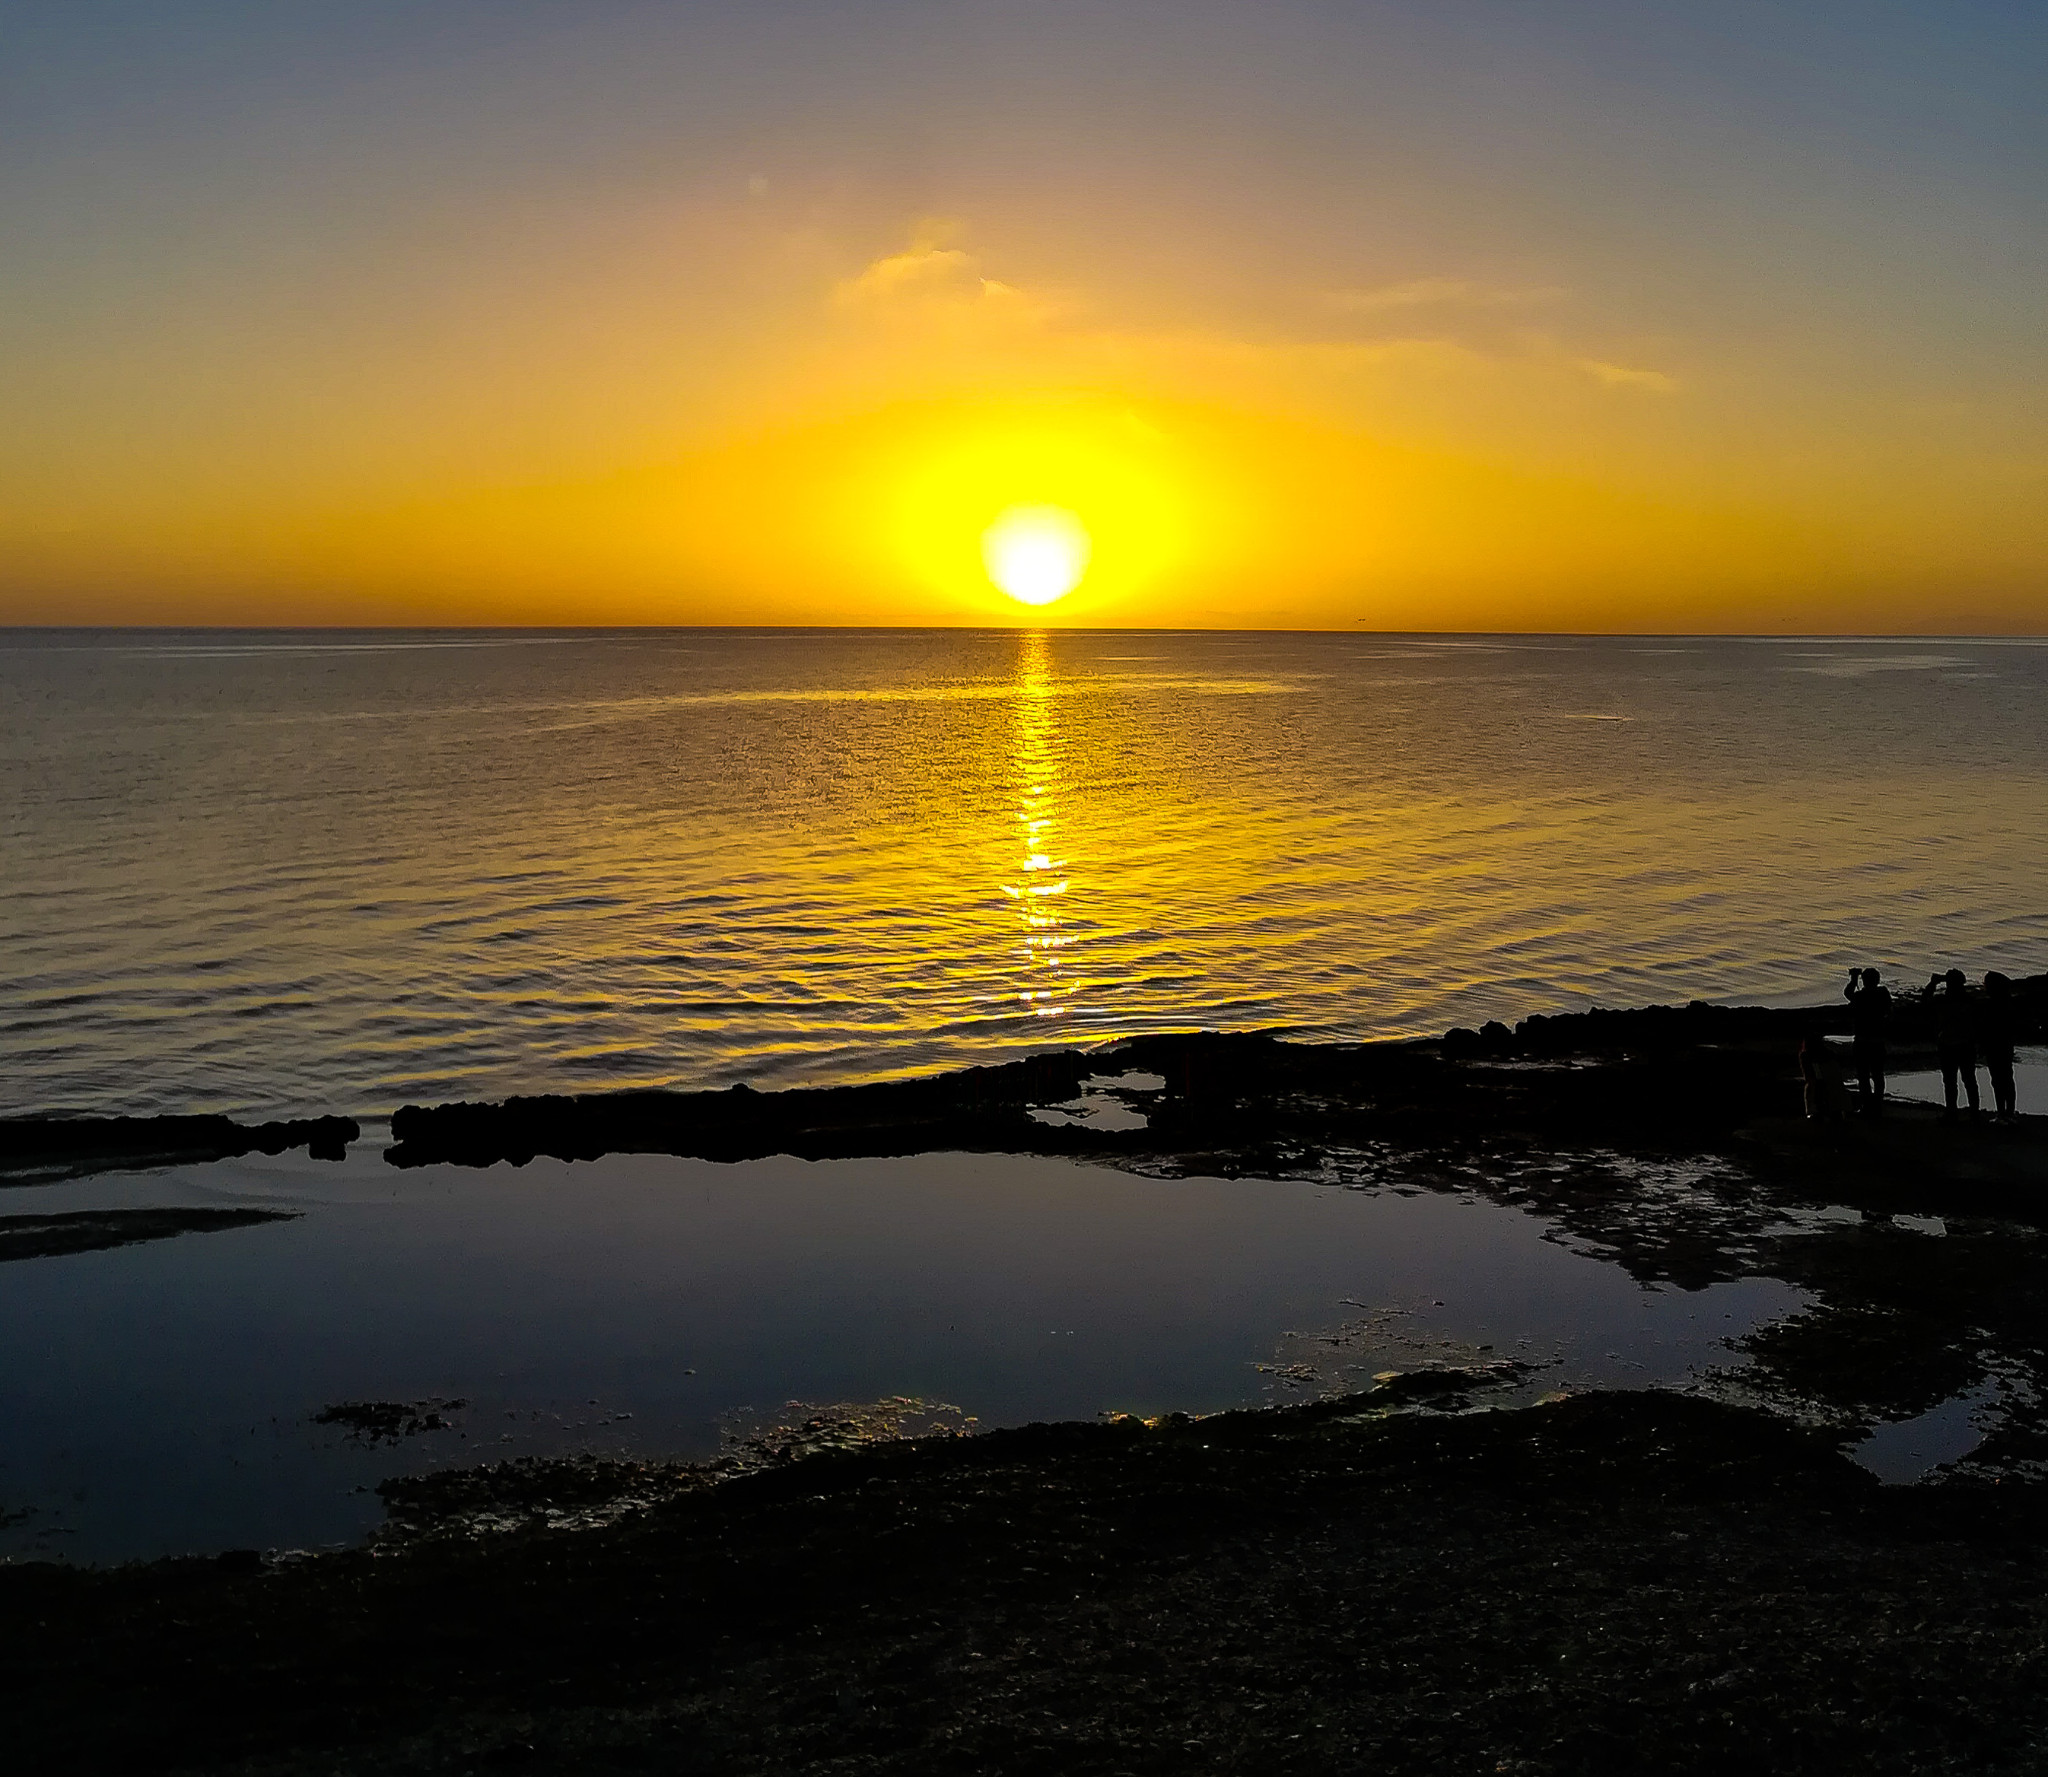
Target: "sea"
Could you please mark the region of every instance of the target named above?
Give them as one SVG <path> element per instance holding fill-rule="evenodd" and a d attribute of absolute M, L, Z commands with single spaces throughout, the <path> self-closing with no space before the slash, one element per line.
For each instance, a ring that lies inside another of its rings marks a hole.
<path fill-rule="evenodd" d="M 1387 1369 L 1504 1365 L 1493 1405 L 1615 1385 L 1744 1394 L 1750 1335 L 1814 1307 L 1805 1291 L 1765 1276 L 1689 1288 L 1636 1275 L 1544 1214 L 1401 1169 L 1368 1188 L 1266 1178 L 1156 1178 L 1045 1156 L 960 1153 L 729 1165 L 664 1156 L 393 1169 L 388 1114 L 402 1103 L 647 1086 L 768 1088 L 901 1077 L 1157 1029 L 1262 1028 L 1316 1041 L 1401 1036 L 1604 1003 L 1831 1000 L 1852 964 L 1914 982 L 1936 967 L 2048 969 L 2048 650 L 2028 643 L 946 631 L 247 632 L 0 632 L 0 1113 L 354 1113 L 364 1130 L 340 1164 L 296 1154 L 0 1181 L 0 1562 L 348 1544 L 379 1524 L 378 1482 L 420 1470 L 580 1452 L 701 1459 L 820 1422 L 894 1433 L 1278 1403 L 1360 1388 Z M 1969 1450 L 1998 1409 L 1989 1383 L 1861 1431 L 1858 1461 L 1902 1481 Z M 91 1223 L 83 1249 L 37 1255 L 36 1240 Z M 1939 1218 L 1903 1217 L 1883 1238 L 1939 1238 Z M 211 1226 L 169 1238 L 167 1212 Z"/>
<path fill-rule="evenodd" d="M 1263 1029 L 1313 1041 L 1394 1037 L 1605 1004 L 1829 1001 L 1853 964 L 1913 985 L 1938 968 L 2048 969 L 2048 646 L 2033 640 L 1488 637 L 1303 633 L 770 630 L 269 631 L 0 631 L 0 1113 L 387 1114 L 399 1104 L 634 1087 L 782 1087 L 903 1077 L 1154 1030 Z"/>

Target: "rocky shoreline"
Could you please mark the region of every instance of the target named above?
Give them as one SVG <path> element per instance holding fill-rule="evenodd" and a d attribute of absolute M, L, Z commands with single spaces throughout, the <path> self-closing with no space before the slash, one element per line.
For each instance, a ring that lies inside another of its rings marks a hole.
<path fill-rule="evenodd" d="M 167 1115 L 142 1117 L 46 1117 L 0 1119 L 0 1185 L 44 1183 L 109 1170 L 196 1163 L 260 1153 L 274 1156 L 302 1146 L 316 1159 L 338 1161 L 362 1132 L 356 1119 L 334 1116 L 244 1124 L 222 1115 Z"/>
<path fill-rule="evenodd" d="M 1847 1011 L 1692 1007 L 1549 1018 L 1413 1043 L 1314 1046 L 1258 1035 L 1157 1036 L 919 1081 L 809 1092 L 629 1093 L 403 1110 L 391 1162 L 481 1164 L 617 1152 L 834 1157 L 957 1149 L 1059 1153 L 1159 1175 L 1233 1174 L 1479 1194 L 1540 1213 L 1559 1237 L 1662 1287 L 1769 1275 L 1801 1286 L 1813 1306 L 1749 1339 L 1740 1389 L 1718 1399 L 1616 1392 L 1487 1411 L 1492 1372 L 1427 1369 L 1295 1408 L 866 1443 L 824 1424 L 712 1467 L 595 1461 L 501 1465 L 385 1484 L 389 1526 L 366 1549 L 310 1557 L 243 1555 L 116 1568 L 0 1567 L 0 1687 L 24 1770 L 929 1772 L 1408 1771 L 2025 1771 L 2048 1750 L 2048 1119 L 1972 1128 L 1902 1104 L 1877 1121 L 1805 1122 L 1794 1055 L 1801 1036 L 1846 1028 Z M 216 1118 L 0 1137 L 6 1161 L 81 1171 L 100 1153 L 132 1166 L 187 1125 L 197 1158 L 297 1138 L 331 1153 L 337 1120 L 246 1130 Z M 1984 1442 L 1916 1488 L 1883 1488 L 1843 1455 L 1857 1437 L 1972 1392 L 1994 1402 Z M 1897 1019 L 1895 1065 L 1909 1065 L 1927 1034 L 1910 999 Z M 2032 1041 L 2048 1013 L 2048 977 L 2020 984 Z M 88 1240 L 47 1216 L 26 1242 Z"/>
<path fill-rule="evenodd" d="M 1796 1050 L 1805 1036 L 1848 1032 L 1847 1005 L 1800 1009 L 1692 1005 L 1540 1017 L 1431 1039 L 1350 1044 L 1290 1042 L 1264 1033 L 1163 1034 L 894 1083 L 771 1092 L 626 1092 L 403 1107 L 393 1115 L 392 1165 L 521 1163 L 542 1154 L 572 1161 L 625 1150 L 733 1161 L 780 1153 L 819 1160 L 947 1149 L 1065 1153 L 1119 1164 L 1151 1157 L 1251 1154 L 1316 1142 L 1411 1141 L 1449 1127 L 1531 1133 L 1551 1139 L 1616 1139 L 1690 1145 L 1726 1143 L 1754 1121 L 1800 1116 Z M 1895 1067 L 1933 1064 L 1932 1010 L 1902 995 L 1894 1029 Z M 1087 1095 L 1089 1085 L 1142 1111 L 1143 1128 L 1095 1126 L 1084 1116 L 1049 1122 L 1042 1113 Z M 2048 1034 L 2048 974 L 2017 983 L 2015 995 L 2027 1041 Z M 1118 1083 L 1135 1073 L 1157 1082 L 1148 1092 Z"/>
<path fill-rule="evenodd" d="M 1534 1017 L 1426 1038 L 1357 1043 L 1294 1042 L 1263 1032 L 1162 1034 L 894 1082 L 774 1091 L 626 1091 L 403 1106 L 393 1113 L 390 1165 L 525 1163 L 538 1156 L 584 1161 L 615 1152 L 656 1152 L 728 1162 L 783 1153 L 809 1159 L 869 1157 L 947 1150 L 1061 1153 L 1116 1162 L 1279 1148 L 1318 1137 L 1406 1142 L 1449 1120 L 1460 1128 L 1699 1145 L 1737 1140 L 1746 1126 L 1799 1114 L 1796 1050 L 1805 1037 L 1848 1033 L 1845 1003 L 1791 1009 L 1692 1004 Z M 247 1124 L 219 1115 L 0 1118 L 0 1181 L 28 1182 L 116 1168 L 188 1163 L 305 1147 L 314 1159 L 339 1160 L 362 1133 L 356 1119 L 337 1116 Z M 1911 991 L 1899 996 L 1891 1034 L 1894 1072 L 1933 1064 L 1934 1009 Z M 2048 1042 L 2048 973 L 2016 981 L 2012 992 L 2022 1042 Z M 1093 1093 L 1141 1107 L 1142 1116 L 1116 1127 L 1047 1112 Z"/>
<path fill-rule="evenodd" d="M 450 1480 L 368 1550 L 295 1561 L 236 1556 L 89 1572 L 0 1569 L 0 1684 L 16 1770 L 316 1772 L 1415 1772 L 2032 1771 L 2048 1751 L 2048 1521 L 2039 1484 L 1882 1489 L 1814 1433 L 1760 1413 L 1670 1394 L 1597 1394 L 1514 1411 L 1455 1415 L 1368 1397 L 1202 1419 L 1053 1426 L 793 1456 L 708 1485 L 630 1465 L 533 1465 Z M 638 1489 L 638 1509 L 592 1528 L 462 1529 L 480 1505 L 575 1499 Z"/>

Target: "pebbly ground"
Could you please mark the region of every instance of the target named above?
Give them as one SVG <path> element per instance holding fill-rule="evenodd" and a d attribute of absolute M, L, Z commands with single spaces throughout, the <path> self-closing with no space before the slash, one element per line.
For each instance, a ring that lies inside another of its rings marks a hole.
<path fill-rule="evenodd" d="M 1676 1288 L 1753 1274 L 1798 1282 L 1814 1306 L 1749 1341 L 1750 1363 L 1723 1399 L 1620 1392 L 1484 1411 L 1494 1374 L 1427 1373 L 1289 1410 L 866 1443 L 819 1425 L 714 1470 L 588 1462 L 473 1471 L 387 1486 L 392 1527 L 365 1549 L 316 1557 L 155 1563 L 103 1572 L 0 1567 L 0 1691 L 11 1768 L 25 1771 L 1324 1772 L 2040 1771 L 2048 1753 L 2048 1128 L 1949 1125 L 1923 1109 L 1833 1124 L 1802 1121 L 1791 1050 L 1809 1015 L 1696 1008 L 1547 1021 L 1430 1044 L 1313 1047 L 1254 1037 L 1157 1038 L 904 1086 L 813 1094 L 644 1095 L 448 1108 L 400 1119 L 394 1159 L 516 1160 L 531 1152 L 906 1152 L 933 1146 L 1035 1147 L 1153 1172 L 1225 1172 L 1478 1192 L 1543 1213 L 1555 1235 Z M 1865 1430 L 1996 1384 L 1985 1443 L 1920 1487 L 1881 1488 L 1842 1453 Z M 20 1229 L 24 1242 L 174 1233 L 80 1229 Z"/>
<path fill-rule="evenodd" d="M 610 1465 L 472 1475 L 446 1498 L 405 1501 L 405 1528 L 364 1551 L 267 1566 L 253 1556 L 86 1573 L 50 1568 L 0 1570 L 0 1688 L 13 1770 L 317 1772 L 1639 1772 L 2037 1772 L 2048 1758 L 2048 1491 L 2027 1482 L 1882 1489 L 1816 1434 L 1756 1412 L 1677 1395 L 1609 1394 L 1456 1417 L 1373 1397 L 1201 1420 L 1052 1427 L 789 1457 L 709 1487 Z M 515 1519 L 551 1491 L 589 1506 L 625 1490 L 658 1501 L 599 1528 L 470 1531 L 495 1494 Z"/>

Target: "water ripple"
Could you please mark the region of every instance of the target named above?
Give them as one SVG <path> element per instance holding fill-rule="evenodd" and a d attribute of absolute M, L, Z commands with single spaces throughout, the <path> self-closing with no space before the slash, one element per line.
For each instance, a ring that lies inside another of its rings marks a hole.
<path fill-rule="evenodd" d="M 0 808 L 0 1094 L 7 1110 L 387 1111 L 403 1099 L 618 1086 L 772 1084 L 891 1077 L 1146 1029 L 1251 1024 L 1334 1038 L 1406 1033 L 1603 1001 L 1828 995 L 1848 965 L 2048 968 L 2048 651 L 1987 643 L 1639 642 L 1316 636 L 725 632 L 487 636 L 65 635 L 0 635 L 0 751 L 16 789 Z"/>

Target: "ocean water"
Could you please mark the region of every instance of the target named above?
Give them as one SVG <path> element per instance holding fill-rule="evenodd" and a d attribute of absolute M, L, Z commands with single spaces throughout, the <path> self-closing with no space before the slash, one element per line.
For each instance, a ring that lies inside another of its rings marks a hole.
<path fill-rule="evenodd" d="M 1314 1038 L 1390 1036 L 1598 1003 L 1832 997 L 1852 962 L 1920 980 L 1931 967 L 2048 969 L 2048 649 L 2024 642 L 1375 637 L 1319 634 L 693 631 L 537 633 L 0 631 L 0 1111 L 387 1112 L 401 1102 L 627 1086 L 786 1085 L 893 1077 L 1157 1028 L 1266 1027 Z"/>

